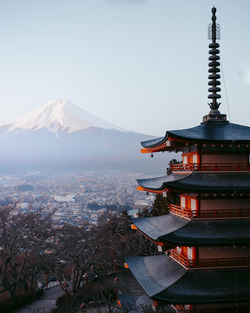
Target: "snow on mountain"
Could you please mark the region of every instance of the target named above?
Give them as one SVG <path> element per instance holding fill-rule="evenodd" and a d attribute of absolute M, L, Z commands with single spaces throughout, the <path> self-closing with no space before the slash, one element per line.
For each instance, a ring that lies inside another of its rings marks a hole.
<path fill-rule="evenodd" d="M 31 170 L 36 169 L 50 171 L 66 171 L 71 169 L 95 169 L 99 170 L 108 169 L 125 169 L 130 171 L 132 166 L 135 170 L 144 169 L 148 170 L 152 168 L 152 162 L 147 156 L 139 154 L 140 145 L 140 141 L 148 140 L 155 138 L 151 136 L 123 130 L 87 112 L 69 101 L 63 100 L 50 101 L 50 102 L 27 115 L 13 122 L 0 127 L 0 143 L 1 147 L 0 160 L 0 171 L 7 170 L 13 171 L 26 169 Z M 164 168 L 167 163 L 165 157 L 161 166 Z"/>
<path fill-rule="evenodd" d="M 102 119 L 97 117 L 81 108 L 73 103 L 66 100 L 59 99 L 51 101 L 30 113 L 16 120 L 12 123 L 3 126 L 9 132 L 13 131 L 24 132 L 35 131 L 44 128 L 52 132 L 57 133 L 61 132 L 72 133 L 79 131 L 84 130 L 91 127 L 95 127 L 112 130 L 111 129 L 122 131 L 124 130 Z"/>

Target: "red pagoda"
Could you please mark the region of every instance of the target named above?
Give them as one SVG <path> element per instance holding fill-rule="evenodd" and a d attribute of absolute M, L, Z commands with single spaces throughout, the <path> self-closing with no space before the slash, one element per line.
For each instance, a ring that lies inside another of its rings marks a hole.
<path fill-rule="evenodd" d="M 220 86 L 219 38 L 219 27 L 216 23 L 216 8 L 212 8 L 212 22 L 210 26 L 209 63 L 209 87 L 210 111 L 208 115 L 204 116 L 201 124 L 191 128 L 179 130 L 167 131 L 165 137 L 153 140 L 142 142 L 142 152 L 151 154 L 156 152 L 165 151 L 182 152 L 182 163 L 172 165 L 172 173 L 166 176 L 149 179 L 138 179 L 139 189 L 147 192 L 164 194 L 169 191 L 179 196 L 179 203 L 170 205 L 168 215 L 154 217 L 133 219 L 133 227 L 158 245 L 163 253 L 155 256 L 139 257 L 130 257 L 126 259 L 126 264 L 146 293 L 151 298 L 157 303 L 164 303 L 170 312 L 249 312 L 250 300 L 250 166 L 249 162 L 250 142 L 250 127 L 234 124 L 228 121 L 225 114 L 221 114 L 219 110 Z"/>

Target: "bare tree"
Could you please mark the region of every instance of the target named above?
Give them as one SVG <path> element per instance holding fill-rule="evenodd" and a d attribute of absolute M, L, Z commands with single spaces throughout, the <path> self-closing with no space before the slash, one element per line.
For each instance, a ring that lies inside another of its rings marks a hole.
<path fill-rule="evenodd" d="M 86 273 L 90 271 L 91 266 L 95 261 L 95 257 L 99 248 L 99 241 L 96 237 L 94 231 L 90 230 L 87 230 L 85 226 L 78 227 L 73 225 L 66 224 L 57 231 L 55 249 L 52 256 L 56 265 L 54 269 L 54 273 L 67 295 L 69 287 L 74 295 L 81 286 L 88 278 Z M 66 281 L 70 283 L 68 287 Z"/>
<path fill-rule="evenodd" d="M 48 240 L 53 237 L 53 231 L 51 223 L 51 214 L 44 214 L 41 210 L 36 213 L 18 214 L 16 215 L 15 206 L 0 208 L 0 293 L 8 291 L 11 297 L 12 298 L 16 298 L 19 289 L 28 293 L 32 293 L 35 289 L 39 280 L 42 276 L 43 273 L 42 266 L 43 257 L 46 253 Z"/>

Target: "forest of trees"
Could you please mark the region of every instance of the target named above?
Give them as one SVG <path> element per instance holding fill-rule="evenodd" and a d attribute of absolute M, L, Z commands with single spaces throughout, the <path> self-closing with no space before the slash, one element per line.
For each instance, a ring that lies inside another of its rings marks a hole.
<path fill-rule="evenodd" d="M 0 207 L 0 303 L 3 303 L 6 298 L 11 300 L 11 304 L 16 302 L 25 295 L 35 295 L 52 279 L 57 280 L 67 296 L 74 297 L 83 285 L 87 274 L 89 279 L 92 277 L 123 269 L 124 256 L 131 255 L 148 255 L 156 252 L 156 247 L 144 237 L 131 230 L 129 218 L 125 210 L 122 214 L 112 215 L 108 212 L 100 217 L 97 226 L 90 225 L 85 221 L 80 225 L 76 226 L 67 224 L 59 228 L 54 225 L 52 221 L 53 212 L 48 214 L 41 210 L 35 213 L 16 214 L 15 205 Z M 69 291 L 67 284 L 71 286 Z"/>

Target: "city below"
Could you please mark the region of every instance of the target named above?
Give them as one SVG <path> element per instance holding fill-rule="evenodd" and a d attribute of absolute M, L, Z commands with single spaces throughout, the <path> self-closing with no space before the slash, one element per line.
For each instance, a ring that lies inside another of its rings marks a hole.
<path fill-rule="evenodd" d="M 155 197 L 156 196 L 138 192 L 136 188 L 136 179 L 142 174 L 131 174 L 122 172 L 114 171 L 96 172 L 98 171 L 88 171 L 77 174 L 47 175 L 42 175 L 39 173 L 32 173 L 20 176 L 10 175 L 0 175 L 0 192 L 1 196 L 0 201 L 1 205 L 7 205 L 10 203 L 16 203 L 15 214 L 40 210 L 41 209 L 45 212 L 50 212 L 55 211 L 53 215 L 53 219 L 56 225 L 60 226 L 66 223 L 77 225 L 81 224 L 83 221 L 87 221 L 91 224 L 96 224 L 100 216 L 107 211 L 114 213 L 118 211 L 127 210 L 132 216 L 140 209 L 151 206 Z"/>

